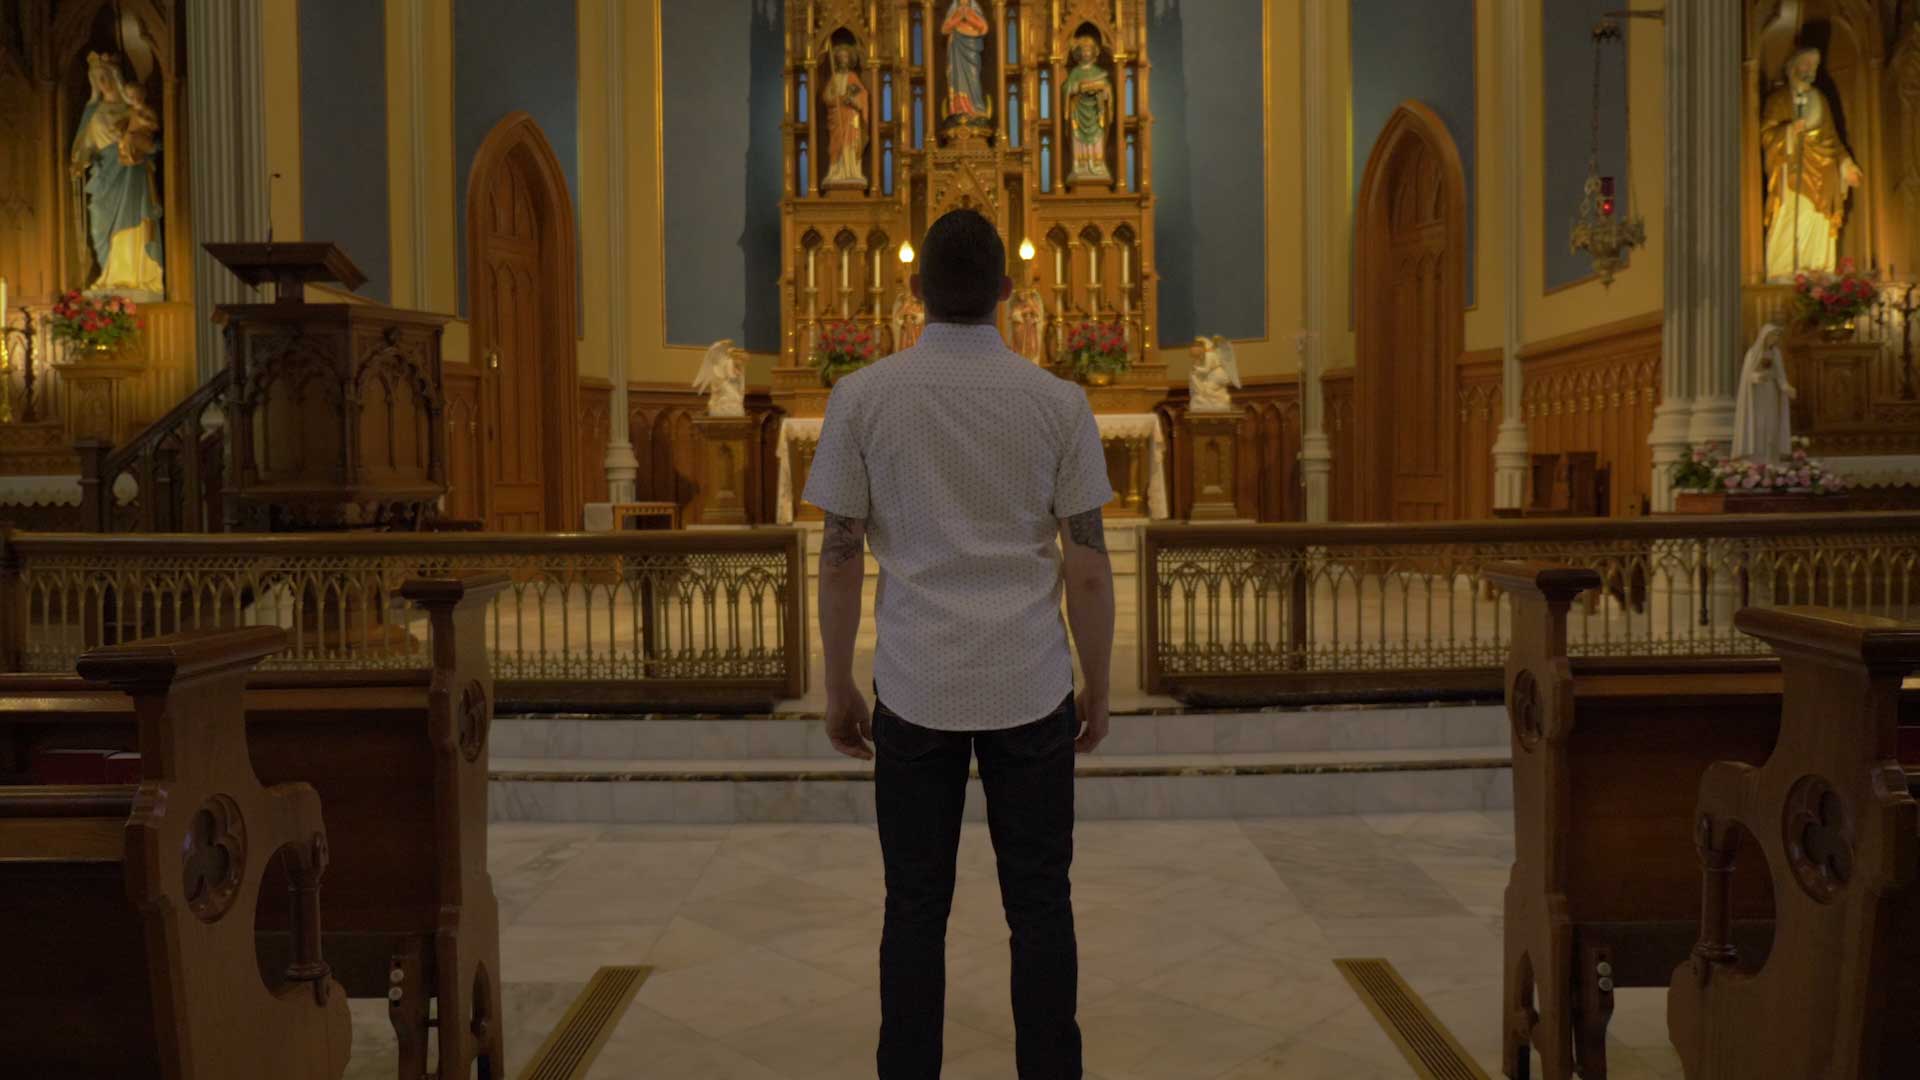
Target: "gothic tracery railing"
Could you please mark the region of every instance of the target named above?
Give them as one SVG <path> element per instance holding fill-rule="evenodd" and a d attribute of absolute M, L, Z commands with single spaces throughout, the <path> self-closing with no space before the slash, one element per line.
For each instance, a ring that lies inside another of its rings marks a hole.
<path fill-rule="evenodd" d="M 767 706 L 806 692 L 804 536 L 796 530 L 765 529 L 728 533 L 195 535 L 166 536 L 6 533 L 0 583 L 0 666 L 17 671 L 70 671 L 79 653 L 92 646 L 177 630 L 264 624 L 287 628 L 291 646 L 268 666 L 308 669 L 416 666 L 427 634 L 424 619 L 395 603 L 401 583 L 412 576 L 503 570 L 513 582 L 497 596 L 487 619 L 487 644 L 504 699 L 529 706 L 590 701 L 606 705 Z"/>
<path fill-rule="evenodd" d="M 1819 604 L 1907 619 L 1920 616 L 1920 512 L 1352 525 L 1151 526 L 1145 530 L 1140 566 L 1142 683 L 1145 690 L 1195 700 L 1257 700 L 1281 694 L 1450 689 L 1497 690 L 1511 632 L 1505 599 L 1479 576 L 1489 562 L 1534 560 L 1595 568 L 1605 583 L 1569 616 L 1569 643 L 1575 656 L 1723 656 L 1760 652 L 1760 644 L 1733 629 L 1733 613 L 1748 605 Z"/>

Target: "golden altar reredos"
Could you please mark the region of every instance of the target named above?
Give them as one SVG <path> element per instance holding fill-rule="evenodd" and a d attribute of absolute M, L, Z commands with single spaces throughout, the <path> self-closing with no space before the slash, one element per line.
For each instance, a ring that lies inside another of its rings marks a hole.
<path fill-rule="evenodd" d="M 791 417 L 821 417 L 829 391 L 813 362 L 822 328 L 843 321 L 874 334 L 888 352 L 899 342 L 894 315 L 907 293 L 911 266 L 900 259 L 902 243 L 917 245 L 929 224 L 950 210 L 969 206 L 993 220 L 1007 243 L 1008 272 L 1018 290 L 1036 290 L 1045 310 L 1038 361 L 1071 378 L 1059 345 L 1072 326 L 1089 320 L 1125 325 L 1133 366 L 1107 386 L 1087 388 L 1098 413 L 1150 413 L 1166 396 L 1166 371 L 1151 346 L 1157 320 L 1150 171 L 1151 125 L 1143 0 L 794 0 L 787 5 L 782 276 L 782 350 L 773 375 L 773 398 Z M 1104 73 L 1110 105 L 1097 139 L 1087 139 L 1091 117 L 1077 128 L 1067 90 Z M 1001 330 L 1009 335 L 1008 305 L 1002 305 Z M 1021 258 L 1022 241 L 1030 241 L 1033 258 Z"/>

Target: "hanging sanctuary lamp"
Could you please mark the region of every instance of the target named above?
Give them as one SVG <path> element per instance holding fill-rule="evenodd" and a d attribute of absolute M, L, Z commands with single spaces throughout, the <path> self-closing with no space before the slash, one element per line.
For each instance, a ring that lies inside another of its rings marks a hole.
<path fill-rule="evenodd" d="M 1601 105 L 1600 84 L 1605 47 L 1610 42 L 1622 43 L 1623 85 L 1627 67 L 1621 25 L 1609 19 L 1596 23 L 1593 29 L 1594 54 L 1589 171 L 1583 187 L 1583 198 L 1570 235 L 1570 250 L 1587 254 L 1603 286 L 1608 286 L 1632 249 L 1646 245 L 1646 229 L 1632 196 L 1630 104 L 1625 111 L 1627 215 L 1617 214 L 1614 177 L 1599 175 Z"/>

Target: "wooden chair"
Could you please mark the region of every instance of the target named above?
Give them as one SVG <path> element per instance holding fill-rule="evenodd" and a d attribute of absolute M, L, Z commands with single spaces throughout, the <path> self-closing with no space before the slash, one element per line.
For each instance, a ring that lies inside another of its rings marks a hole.
<path fill-rule="evenodd" d="M 332 861 L 325 946 L 336 977 L 351 997 L 387 999 L 399 1047 L 398 1075 L 405 1080 L 431 1075 L 468 1077 L 478 1061 L 492 1077 L 505 1075 L 497 902 L 486 867 L 488 743 L 494 697 L 482 622 L 488 603 L 508 579 L 499 573 L 455 579 L 418 579 L 404 584 L 401 594 L 426 611 L 431 631 L 428 667 L 410 670 L 256 672 L 245 694 L 247 750 L 263 779 L 299 778 L 312 783 L 327 810 Z M 98 687 L 77 679 L 0 675 L 0 773 L 20 773 L 25 757 L 47 747 L 127 747 L 131 717 Z M 276 932 L 297 915 L 270 893 L 262 896 L 260 953 L 271 963 L 284 948 Z M 435 1035 L 437 1059 L 429 1061 L 429 1032 Z"/>
<path fill-rule="evenodd" d="M 265 1076 L 323 1080 L 343 1076 L 351 1047 L 351 1023 L 344 994 L 323 959 L 318 887 L 328 863 L 328 836 L 315 790 L 302 782 L 261 784 L 247 756 L 241 691 L 250 668 L 285 644 L 278 628 L 181 635 L 95 650 L 79 660 L 80 672 L 122 700 L 136 722 L 142 774 L 139 786 L 0 787 L 0 939 L 6 942 L 0 988 L 0 1061 L 7 1076 L 80 1079 L 253 1080 Z M 255 914 L 269 866 L 283 866 L 290 884 L 291 957 L 275 990 L 263 983 L 256 943 Z"/>
<path fill-rule="evenodd" d="M 1736 618 L 1739 629 L 1768 641 L 1781 656 L 1785 679 L 1784 712 L 1778 746 L 1762 766 L 1736 760 L 1714 764 L 1700 783 L 1695 833 L 1704 872 L 1703 923 L 1693 955 L 1672 974 L 1668 1029 L 1690 1080 L 1801 1076 L 1823 1080 L 1894 1080 L 1920 1072 L 1920 816 L 1899 753 L 1901 680 L 1920 669 L 1920 626 L 1821 609 L 1742 610 Z M 1770 880 L 1777 912 L 1771 951 L 1756 971 L 1730 933 L 1741 861 L 1737 838 L 1749 835 Z"/>

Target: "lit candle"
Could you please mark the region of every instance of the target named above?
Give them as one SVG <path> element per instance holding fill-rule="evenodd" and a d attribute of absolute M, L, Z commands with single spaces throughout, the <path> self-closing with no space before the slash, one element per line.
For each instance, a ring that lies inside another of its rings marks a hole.
<path fill-rule="evenodd" d="M 1089 256 L 1089 285 L 1096 287 L 1100 286 L 1099 265 L 1099 250 L 1090 244 L 1087 249 Z"/>
<path fill-rule="evenodd" d="M 880 252 L 877 247 L 872 254 L 872 286 L 877 291 L 881 286 L 881 259 Z"/>
<path fill-rule="evenodd" d="M 1055 250 L 1056 254 L 1056 286 L 1063 286 L 1065 283 L 1064 256 L 1064 248 L 1056 246 Z"/>
<path fill-rule="evenodd" d="M 850 250 L 843 247 L 840 252 L 840 288 L 843 292 L 847 290 L 849 285 Z"/>
<path fill-rule="evenodd" d="M 807 287 L 812 290 L 815 286 L 815 257 L 818 249 L 809 248 L 807 254 Z"/>
<path fill-rule="evenodd" d="M 1131 269 L 1130 248 L 1123 246 L 1121 250 L 1121 282 L 1124 287 L 1128 287 L 1132 284 Z"/>
<path fill-rule="evenodd" d="M 903 241 L 900 247 L 898 256 L 899 260 L 902 264 L 911 264 L 915 258 L 915 252 L 909 241 Z"/>
<path fill-rule="evenodd" d="M 1029 262 L 1035 257 L 1036 251 L 1030 239 L 1023 239 L 1018 250 L 1019 256 L 1023 262 Z"/>

